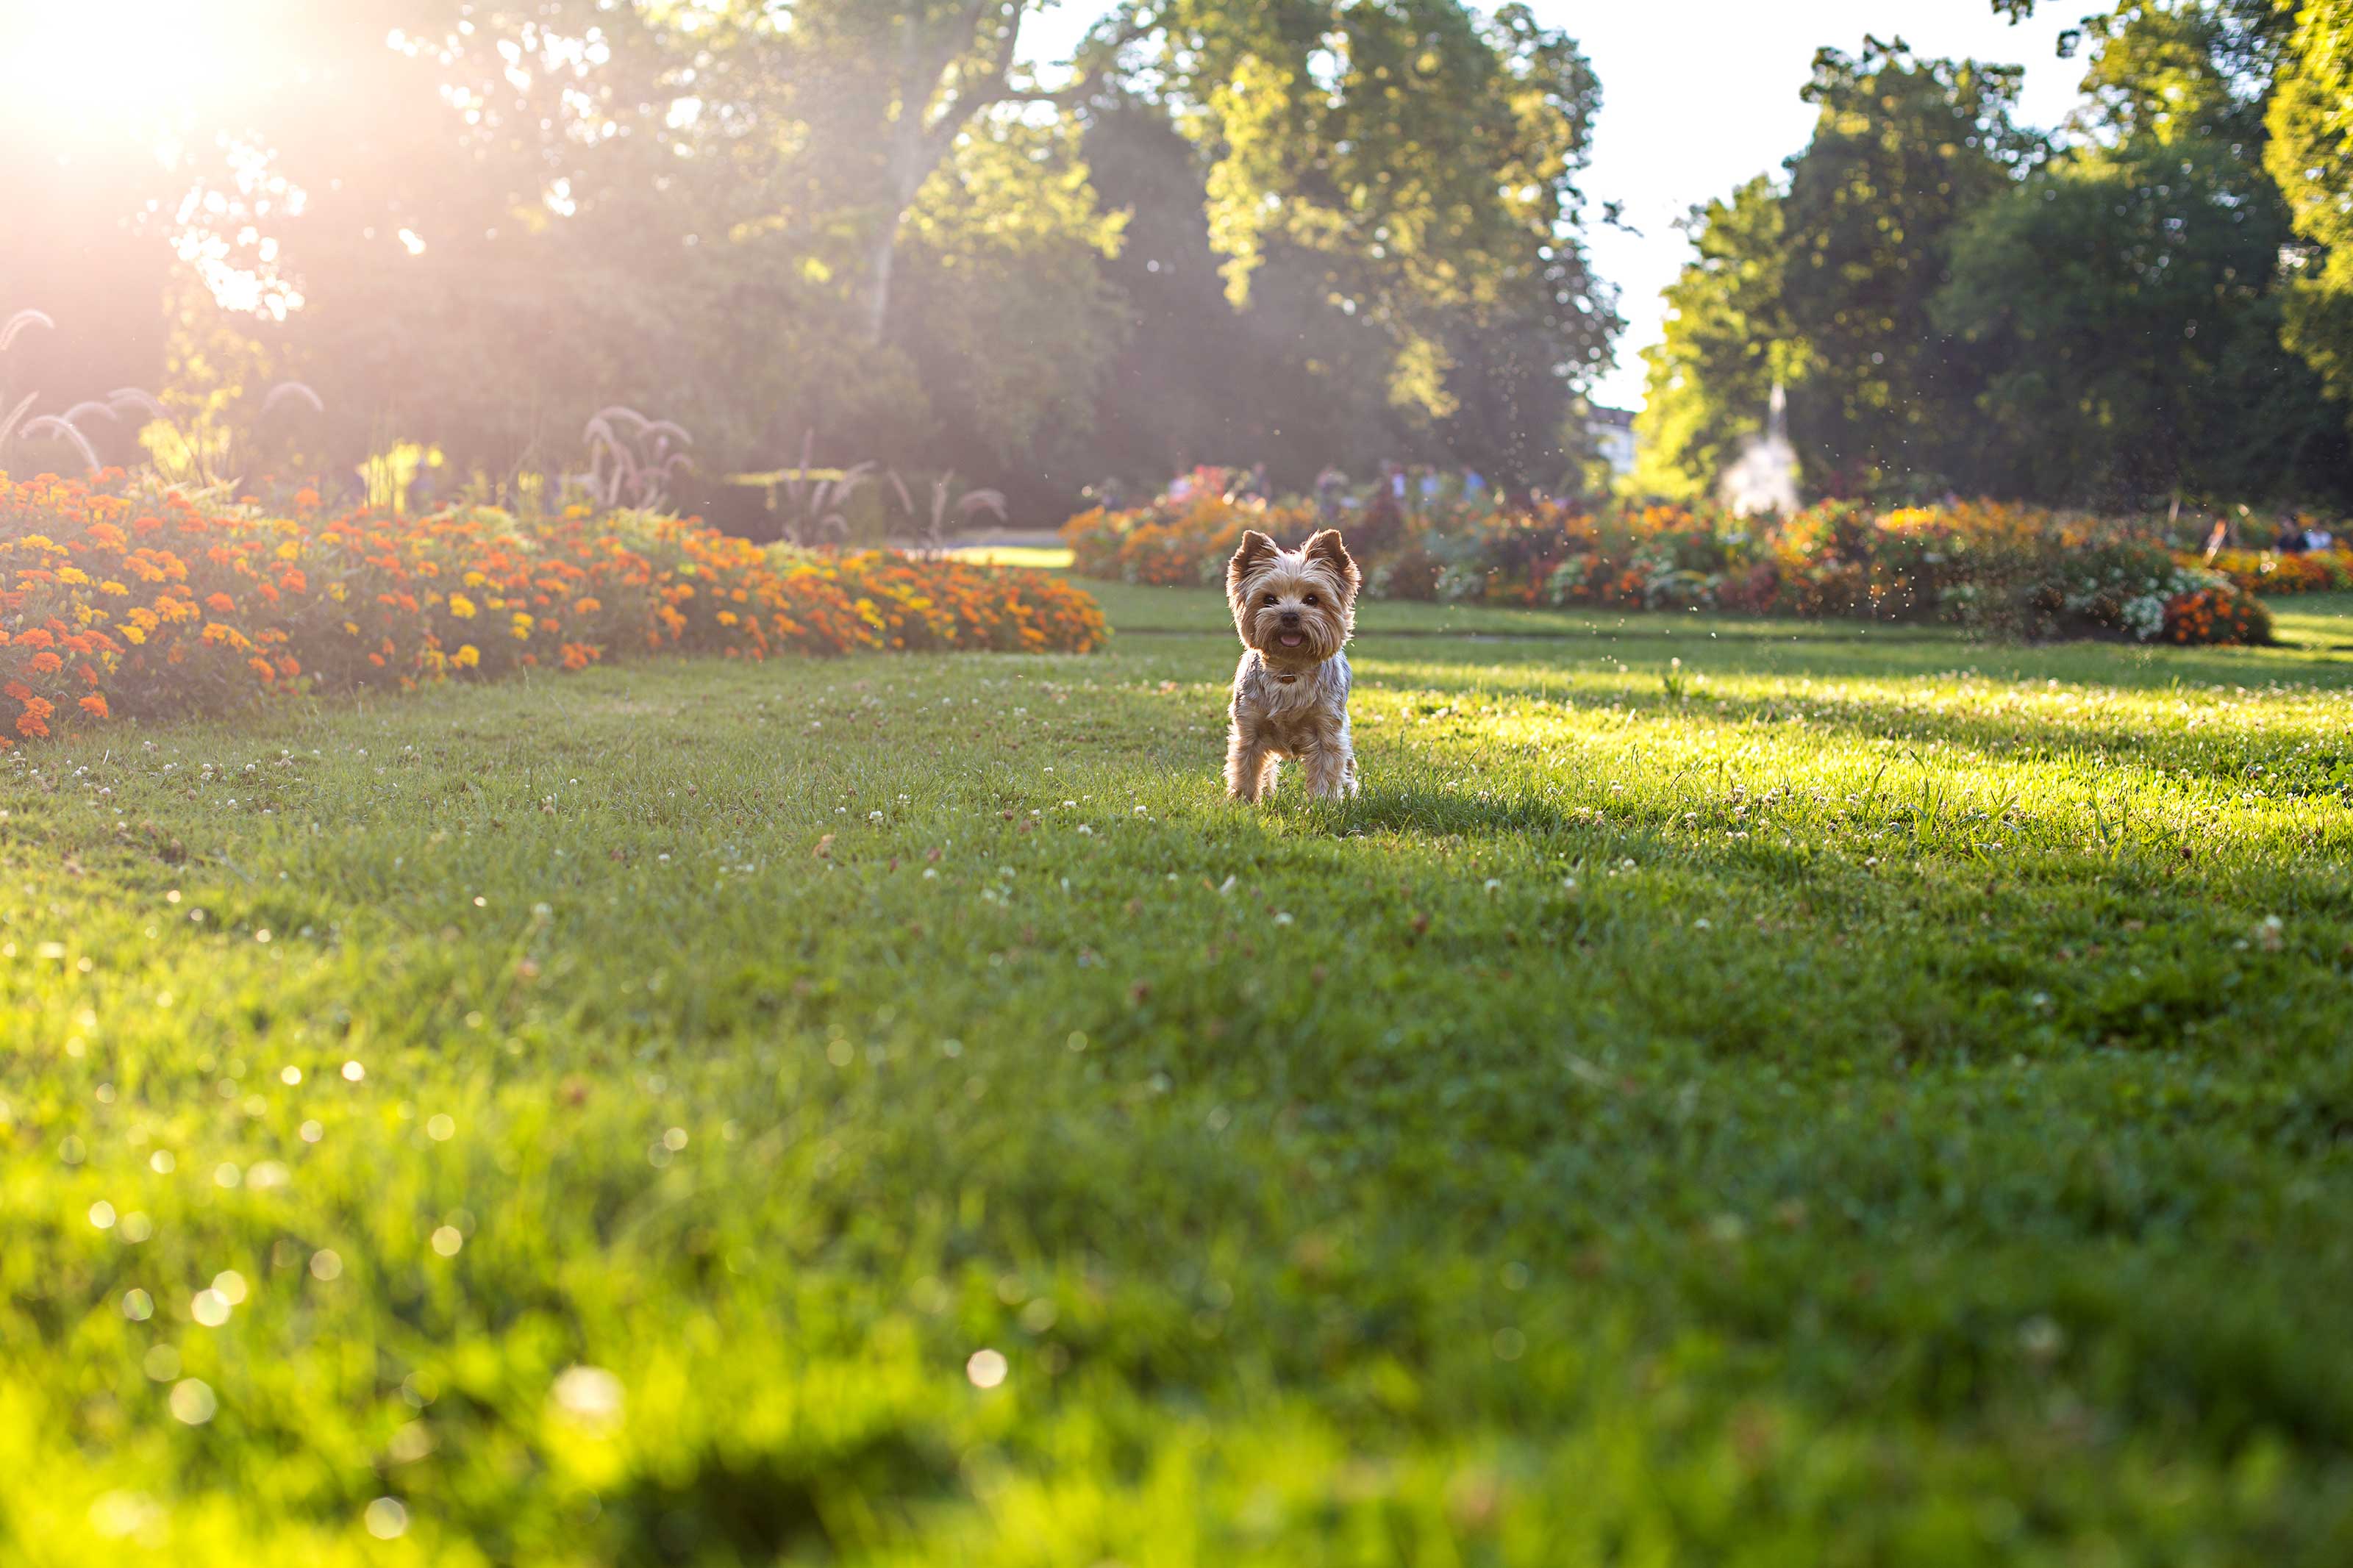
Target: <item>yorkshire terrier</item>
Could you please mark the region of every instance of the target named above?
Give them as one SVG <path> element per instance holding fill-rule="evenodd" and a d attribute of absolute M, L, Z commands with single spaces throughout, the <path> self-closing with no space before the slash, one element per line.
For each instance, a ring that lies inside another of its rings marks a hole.
<path fill-rule="evenodd" d="M 1247 531 L 1228 567 L 1229 604 L 1244 649 L 1233 682 L 1226 780 L 1231 797 L 1255 803 L 1272 791 L 1281 757 L 1299 762 L 1310 794 L 1320 798 L 1355 795 L 1358 784 L 1347 710 L 1352 673 L 1345 655 L 1361 575 L 1336 530 L 1315 532 L 1298 551 L 1284 551 L 1264 532 Z"/>

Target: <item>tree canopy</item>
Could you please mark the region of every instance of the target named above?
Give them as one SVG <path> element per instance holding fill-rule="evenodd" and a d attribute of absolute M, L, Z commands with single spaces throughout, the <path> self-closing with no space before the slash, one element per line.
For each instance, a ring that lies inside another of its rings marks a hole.
<path fill-rule="evenodd" d="M 1667 341 L 1652 353 L 1642 484 L 1667 496 L 1705 491 L 1757 427 L 1773 379 L 1789 385 L 1789 429 L 1811 491 L 1901 498 L 1951 489 L 2094 506 L 2353 500 L 2353 461 L 2346 437 L 2348 260 L 2343 126 L 2347 100 L 2313 38 L 2324 4 L 2291 19 L 2266 0 L 2123 0 L 2068 37 L 2085 59 L 2081 105 L 2052 141 L 2014 127 L 2015 72 L 1967 61 L 1925 60 L 1874 38 L 1856 57 L 1825 49 L 1806 95 L 1821 109 L 1813 139 L 1777 183 L 1761 180 L 1694 216 L 1694 257 L 1672 291 Z"/>
<path fill-rule="evenodd" d="M 302 378 L 331 411 L 295 457 L 345 465 L 390 437 L 431 445 L 457 469 L 493 474 L 568 462 L 587 412 L 622 402 L 687 426 L 705 469 L 773 467 L 803 450 L 964 471 L 1060 496 L 1123 464 L 1272 460 L 1293 469 L 1398 455 L 1473 463 L 1509 479 L 1554 479 L 1572 402 L 1605 363 L 1619 321 L 1584 258 L 1582 171 L 1599 88 L 1574 42 L 1515 5 L 1487 16 L 1452 0 L 1133 5 L 1106 13 L 1064 68 L 1027 68 L 1023 31 L 1039 0 L 353 0 L 330 7 L 259 0 L 278 56 L 300 64 L 189 138 L 175 169 L 127 174 L 102 196 L 155 323 L 111 383 L 163 379 L 191 416 L 234 418 L 276 377 Z M 1130 345 L 1181 339 L 1240 358 L 1137 360 Z M 1131 234 L 1187 268 L 1184 288 L 1131 262 Z M 1099 156 L 1119 164 L 1124 188 L 1107 196 L 1092 170 Z M 27 215 L 60 213 L 66 194 L 41 188 Z M 1204 259 L 1223 271 L 1219 289 L 1193 287 Z M 1205 402 L 1260 413 L 1204 420 Z"/>

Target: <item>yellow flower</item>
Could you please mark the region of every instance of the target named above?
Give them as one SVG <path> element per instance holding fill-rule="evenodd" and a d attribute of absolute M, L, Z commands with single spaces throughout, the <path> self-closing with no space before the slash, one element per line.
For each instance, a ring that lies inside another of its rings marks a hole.
<path fill-rule="evenodd" d="M 459 668 L 470 668 L 479 666 L 480 658 L 479 650 L 474 645 L 467 644 L 461 646 L 451 661 Z"/>
<path fill-rule="evenodd" d="M 338 582 L 329 584 L 328 593 L 332 600 L 337 603 L 343 603 L 346 597 L 346 588 L 343 583 Z"/>
<path fill-rule="evenodd" d="M 69 565 L 58 568 L 56 574 L 58 581 L 70 584 L 87 584 L 92 580 L 79 568 Z"/>
<path fill-rule="evenodd" d="M 134 646 L 143 645 L 146 639 L 146 631 L 136 624 L 130 624 L 120 628 L 121 636 Z"/>
<path fill-rule="evenodd" d="M 472 618 L 476 613 L 476 605 L 463 595 L 453 594 L 448 596 L 448 605 L 450 613 L 459 618 Z"/>
<path fill-rule="evenodd" d="M 125 584 L 111 580 L 100 582 L 99 586 L 101 593 L 111 596 L 128 596 L 130 591 Z"/>

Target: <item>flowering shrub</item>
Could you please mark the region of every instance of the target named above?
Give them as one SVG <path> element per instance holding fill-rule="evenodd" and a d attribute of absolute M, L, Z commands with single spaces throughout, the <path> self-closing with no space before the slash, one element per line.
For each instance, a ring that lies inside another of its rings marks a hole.
<path fill-rule="evenodd" d="M 606 659 L 668 650 L 755 658 L 790 652 L 824 655 L 874 648 L 1089 651 L 1107 635 L 1099 610 L 1084 594 L 1047 574 L 913 560 L 881 552 L 829 556 L 765 549 L 689 521 L 632 511 L 525 521 L 486 508 L 405 521 L 361 513 L 322 518 L 315 493 L 298 493 L 295 518 L 268 518 L 245 508 L 205 506 L 181 493 L 141 494 L 113 480 L 95 487 L 46 476 L 19 483 L 0 473 L 0 743 L 47 735 L 57 722 L 218 710 L 261 695 L 409 687 L 458 676 L 489 678 L 532 667 L 572 671 Z"/>
<path fill-rule="evenodd" d="M 2353 550 L 2337 548 L 2294 553 L 2250 550 L 2220 551 L 2211 565 L 2248 594 L 2280 595 L 2353 590 Z"/>
<path fill-rule="evenodd" d="M 2252 595 L 2228 584 L 2205 586 L 2171 597 L 2163 607 L 2160 634 L 2165 641 L 2185 645 L 2265 643 L 2272 639 L 2269 615 Z"/>
<path fill-rule="evenodd" d="M 1357 550 L 1372 596 L 1630 609 L 1712 608 L 1757 614 L 1946 622 L 1996 635 L 2031 638 L 2109 634 L 2142 639 L 2265 641 L 2270 625 L 2242 573 L 2205 571 L 2193 558 L 2177 557 L 2158 530 L 1988 501 L 1877 512 L 1855 502 L 1827 502 L 1776 522 L 1677 507 L 1583 508 L 1552 501 L 1505 510 L 1457 496 L 1413 514 L 1385 520 L 1374 548 Z M 1295 542 L 1320 522 L 1314 509 L 1196 492 L 1122 514 L 1091 510 L 1064 527 L 1081 574 L 1154 584 L 1216 583 L 1245 527 Z M 1353 544 L 1361 531 L 1343 516 Z"/>

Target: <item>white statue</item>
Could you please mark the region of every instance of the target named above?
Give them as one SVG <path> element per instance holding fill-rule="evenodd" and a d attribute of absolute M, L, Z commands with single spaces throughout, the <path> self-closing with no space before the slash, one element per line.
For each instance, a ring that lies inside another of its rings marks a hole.
<path fill-rule="evenodd" d="M 1799 510 L 1797 456 L 1787 433 L 1786 395 L 1782 384 L 1776 380 L 1770 394 L 1767 430 L 1762 437 L 1750 437 L 1739 457 L 1724 473 L 1719 484 L 1719 500 L 1736 516 L 1746 517 L 1767 513 L 1787 516 Z"/>

